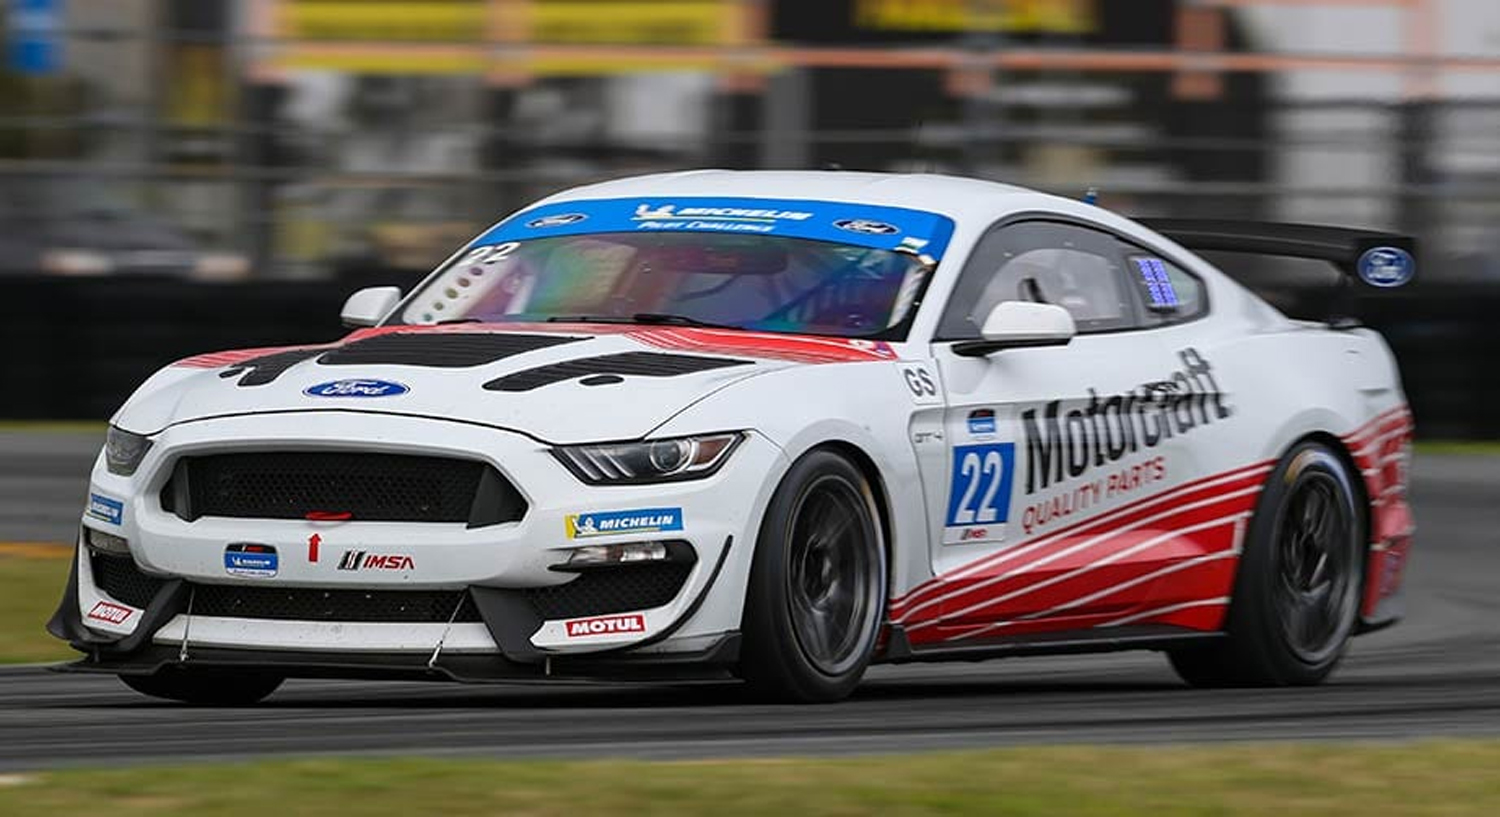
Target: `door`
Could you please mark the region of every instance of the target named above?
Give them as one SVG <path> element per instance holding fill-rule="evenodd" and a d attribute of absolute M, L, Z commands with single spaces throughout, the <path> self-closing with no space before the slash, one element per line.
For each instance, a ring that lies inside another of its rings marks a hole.
<path fill-rule="evenodd" d="M 1024 634 L 1087 627 L 1131 614 L 1149 593 L 1151 566 L 1175 558 L 1169 516 L 1119 533 L 1106 517 L 1165 489 L 1173 481 L 1167 449 L 1171 422 L 1161 413 L 1182 395 L 1175 377 L 1186 365 L 1161 342 L 1138 290 L 1143 281 L 1128 272 L 1126 248 L 1111 234 L 1069 222 L 1023 221 L 994 227 L 971 254 L 940 324 L 933 351 L 944 393 L 944 442 L 948 454 L 941 473 L 924 473 L 924 479 L 945 486 L 943 501 L 931 503 L 930 538 L 935 581 L 907 598 L 896 612 L 913 644 Z M 990 310 L 1005 299 L 1041 301 L 1065 306 L 1073 316 L 1079 333 L 1067 346 L 1007 349 L 979 359 L 955 354 L 953 341 L 975 338 Z"/>

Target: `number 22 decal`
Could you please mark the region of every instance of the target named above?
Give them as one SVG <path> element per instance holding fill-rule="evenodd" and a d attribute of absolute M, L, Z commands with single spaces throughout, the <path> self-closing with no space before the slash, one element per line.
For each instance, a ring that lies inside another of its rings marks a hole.
<path fill-rule="evenodd" d="M 953 448 L 953 467 L 950 484 L 946 525 L 950 527 L 994 524 L 1007 522 L 1012 487 L 1015 443 L 980 444 Z"/>

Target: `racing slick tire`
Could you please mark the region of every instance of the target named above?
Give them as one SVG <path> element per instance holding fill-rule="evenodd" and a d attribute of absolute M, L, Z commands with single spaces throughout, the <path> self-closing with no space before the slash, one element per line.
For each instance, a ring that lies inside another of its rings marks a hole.
<path fill-rule="evenodd" d="M 845 698 L 856 687 L 871 659 L 885 614 L 888 569 L 881 524 L 871 484 L 853 464 L 833 451 L 812 450 L 793 464 L 775 491 L 761 525 L 750 572 L 743 622 L 740 673 L 756 697 L 799 703 L 827 702 Z"/>
<path fill-rule="evenodd" d="M 1212 645 L 1169 652 L 1170 662 L 1181 678 L 1194 687 L 1314 685 L 1323 681 L 1340 661 L 1356 623 L 1362 590 L 1365 557 L 1364 526 L 1355 481 L 1344 461 L 1326 445 L 1311 441 L 1298 444 L 1281 459 L 1262 492 L 1245 542 L 1228 613 L 1225 639 Z"/>
<path fill-rule="evenodd" d="M 254 704 L 272 694 L 285 680 L 279 676 L 257 673 L 166 668 L 151 675 L 119 675 L 120 680 L 132 689 L 146 695 L 201 706 L 230 706 Z"/>

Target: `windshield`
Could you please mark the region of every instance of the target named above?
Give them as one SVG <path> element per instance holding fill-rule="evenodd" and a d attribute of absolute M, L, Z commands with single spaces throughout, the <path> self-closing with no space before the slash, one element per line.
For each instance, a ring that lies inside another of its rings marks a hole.
<path fill-rule="evenodd" d="M 952 224 L 940 216 L 895 208 L 862 208 L 867 218 L 835 218 L 820 227 L 820 202 L 774 202 L 803 208 L 767 207 L 765 200 L 732 200 L 761 206 L 699 206 L 690 199 L 668 204 L 613 200 L 554 205 L 519 215 L 481 237 L 414 293 L 398 314 L 401 323 L 582 321 L 707 325 L 763 331 L 885 339 L 901 334 L 934 267 L 933 239 L 910 234 L 905 226 L 936 228 L 944 244 Z M 924 217 L 921 224 L 896 226 L 892 212 Z M 845 211 L 853 205 L 831 205 Z"/>

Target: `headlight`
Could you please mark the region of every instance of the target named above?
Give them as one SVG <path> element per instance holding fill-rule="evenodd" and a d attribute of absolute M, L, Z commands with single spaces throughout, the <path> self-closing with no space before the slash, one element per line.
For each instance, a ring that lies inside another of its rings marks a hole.
<path fill-rule="evenodd" d="M 110 473 L 123 476 L 133 476 L 152 444 L 147 437 L 120 429 L 111 424 L 107 433 L 105 448 L 105 454 L 107 469 Z"/>
<path fill-rule="evenodd" d="M 688 480 L 706 477 L 717 471 L 744 436 L 739 433 L 717 434 L 638 442 L 572 446 L 553 449 L 553 454 L 579 479 L 590 484 L 638 484 Z"/>

